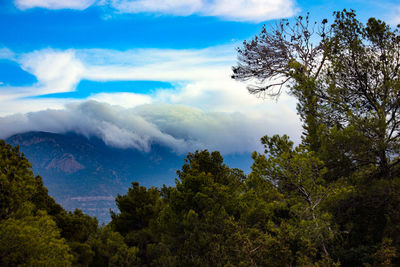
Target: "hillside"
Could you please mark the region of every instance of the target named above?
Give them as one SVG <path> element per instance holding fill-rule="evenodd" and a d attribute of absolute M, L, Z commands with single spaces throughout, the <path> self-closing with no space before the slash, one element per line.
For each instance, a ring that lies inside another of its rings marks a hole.
<path fill-rule="evenodd" d="M 183 162 L 182 157 L 174 154 L 159 146 L 153 146 L 151 153 L 143 153 L 133 149 L 117 149 L 109 147 L 97 138 L 87 138 L 74 134 L 63 135 L 43 132 L 30 132 L 12 136 L 6 140 L 12 145 L 19 145 L 21 150 L 32 164 L 34 173 L 39 174 L 43 177 L 44 182 L 50 193 L 62 206 L 69 210 L 77 208 L 82 209 L 85 213 L 98 217 L 100 221 L 109 221 L 109 208 L 115 209 L 115 198 L 118 193 L 125 193 L 130 183 L 134 180 L 149 186 L 153 186 L 173 183 L 175 172 Z"/>
<path fill-rule="evenodd" d="M 7 139 L 7 142 L 14 146 L 19 145 L 21 150 L 32 164 L 34 173 L 42 176 L 45 185 L 49 190 L 50 195 L 67 210 L 73 210 L 77 208 L 92 216 L 96 216 L 101 223 L 110 221 L 109 212 L 110 208 L 115 210 L 115 198 L 118 194 L 124 194 L 133 181 L 137 181 L 148 187 L 155 186 L 172 185 L 176 176 L 176 172 L 183 163 L 184 155 L 177 155 L 167 148 L 154 144 L 151 151 L 147 153 L 132 149 L 119 149 L 108 146 L 100 139 L 93 137 L 89 139 L 83 136 L 71 133 L 67 134 L 59 134 L 44 132 L 29 132 L 22 134 L 15 135 Z M 244 167 L 248 168 L 251 159 L 249 155 L 240 155 L 238 156 L 228 156 L 227 160 L 232 166 L 240 168 Z"/>

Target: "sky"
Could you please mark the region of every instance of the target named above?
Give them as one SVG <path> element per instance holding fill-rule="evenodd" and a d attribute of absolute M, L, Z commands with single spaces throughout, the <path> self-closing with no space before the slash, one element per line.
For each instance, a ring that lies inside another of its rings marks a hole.
<path fill-rule="evenodd" d="M 371 0 L 323 0 L 319 1 L 293 0 L 13 0 L 0 0 L 0 138 L 6 138 L 14 134 L 30 131 L 45 131 L 57 133 L 73 132 L 87 136 L 98 136 L 111 146 L 149 151 L 154 143 L 165 145 L 178 153 L 184 153 L 198 149 L 218 150 L 225 154 L 247 153 L 261 149 L 260 138 L 265 135 L 288 134 L 295 142 L 299 142 L 302 130 L 300 121 L 296 111 L 296 100 L 284 93 L 278 100 L 258 98 L 248 93 L 245 84 L 231 79 L 232 68 L 237 62 L 236 48 L 245 40 L 249 40 L 259 33 L 263 25 L 272 25 L 276 20 L 298 16 L 309 12 L 314 20 L 331 19 L 332 13 L 343 8 L 356 10 L 359 21 L 365 21 L 370 17 L 380 18 L 393 26 L 400 23 L 400 0 L 375 1 Z"/>

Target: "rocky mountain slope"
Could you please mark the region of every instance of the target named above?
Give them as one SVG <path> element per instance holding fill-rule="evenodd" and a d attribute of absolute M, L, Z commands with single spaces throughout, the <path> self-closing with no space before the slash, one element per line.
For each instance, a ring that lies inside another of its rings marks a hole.
<path fill-rule="evenodd" d="M 185 155 L 177 155 L 167 148 L 154 144 L 148 154 L 134 149 L 120 149 L 107 146 L 103 141 L 97 138 L 88 138 L 75 134 L 59 134 L 43 132 L 30 132 L 9 137 L 6 141 L 14 146 L 19 145 L 21 150 L 32 164 L 34 173 L 42 176 L 45 185 L 49 190 L 49 194 L 66 209 L 71 210 L 78 208 L 92 216 L 96 216 L 101 223 L 110 221 L 109 212 L 110 208 L 116 210 L 114 199 L 118 193 L 125 194 L 132 181 L 136 181 L 148 187 L 152 186 L 173 185 L 177 170 L 181 167 L 184 162 Z M 226 161 L 232 167 L 242 168 L 250 166 L 250 155 L 226 156 Z"/>
<path fill-rule="evenodd" d="M 57 134 L 41 132 L 31 132 L 12 136 L 6 141 L 13 145 L 19 145 L 21 150 L 32 164 L 34 173 L 41 175 L 50 194 L 67 209 L 71 210 L 77 208 L 81 209 L 86 213 L 98 217 L 100 221 L 109 221 L 109 208 L 115 209 L 114 198 L 119 193 L 124 194 L 132 181 L 137 181 L 147 186 L 159 186 L 173 183 L 176 171 L 183 162 L 183 155 L 179 156 L 164 148 L 157 146 L 153 146 L 151 152 L 145 153 L 132 149 L 118 149 L 110 147 L 97 138 L 88 138 L 74 134 Z"/>

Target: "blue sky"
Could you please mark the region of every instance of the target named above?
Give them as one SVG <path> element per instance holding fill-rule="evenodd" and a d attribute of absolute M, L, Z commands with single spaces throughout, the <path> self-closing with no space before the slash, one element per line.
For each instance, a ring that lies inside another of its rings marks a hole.
<path fill-rule="evenodd" d="M 246 85 L 230 79 L 231 69 L 237 59 L 235 49 L 243 40 L 251 38 L 260 31 L 262 25 L 271 23 L 277 19 L 303 15 L 309 11 L 314 19 L 330 18 L 333 11 L 345 8 L 357 10 L 359 20 L 363 21 L 372 16 L 382 19 L 393 25 L 400 23 L 400 2 L 396 1 L 377 1 L 363 0 L 343 1 L 243 0 L 23 0 L 8 1 L 0 0 L 0 115 L 0 138 L 5 138 L 13 134 L 33 130 L 60 132 L 74 131 L 88 136 L 97 135 L 110 145 L 121 147 L 132 147 L 146 151 L 152 143 L 161 143 L 179 152 L 204 148 L 220 150 L 225 153 L 245 153 L 260 148 L 258 139 L 265 134 L 287 133 L 296 141 L 300 140 L 301 126 L 295 110 L 296 101 L 285 94 L 277 101 L 259 99 L 246 93 Z"/>

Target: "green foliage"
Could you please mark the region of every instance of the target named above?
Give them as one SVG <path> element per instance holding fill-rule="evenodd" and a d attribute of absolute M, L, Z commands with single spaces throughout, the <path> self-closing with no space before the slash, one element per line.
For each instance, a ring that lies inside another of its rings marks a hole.
<path fill-rule="evenodd" d="M 112 224 L 117 231 L 125 235 L 133 230 L 140 230 L 148 226 L 152 218 L 160 211 L 161 207 L 160 193 L 158 189 L 154 188 L 147 189 L 136 182 L 135 181 L 129 189 L 127 195 L 122 196 L 118 195 L 116 199 L 117 206 L 121 213 L 119 214 L 112 213 L 111 215 L 113 220 Z"/>
<path fill-rule="evenodd" d="M 301 242 L 306 242 L 302 246 L 307 246 L 309 251 L 305 252 L 299 252 L 302 257 L 306 256 L 310 262 L 321 257 L 329 261 L 328 243 L 334 238 L 334 225 L 332 221 L 332 215 L 324 207 L 326 202 L 341 192 L 345 190 L 345 185 L 328 184 L 324 178 L 327 170 L 323 163 L 316 155 L 305 146 L 301 145 L 295 148 L 287 136 L 273 136 L 272 138 L 265 136 L 261 140 L 265 147 L 265 154 L 269 156 L 253 153 L 254 163 L 252 167 L 253 171 L 271 183 L 282 195 L 280 201 L 286 204 L 287 212 L 286 223 L 292 224 L 293 234 L 298 236 Z M 305 258 L 298 258 L 297 261 L 303 261 Z"/>
<path fill-rule="evenodd" d="M 90 236 L 96 233 L 98 223 L 96 219 L 86 215 L 77 210 L 73 213 L 67 212 L 48 195 L 48 191 L 44 186 L 40 176 L 35 177 L 30 169 L 31 166 L 23 154 L 19 153 L 18 147 L 14 148 L 0 140 L 0 186 L 1 190 L 0 199 L 0 230 L 3 242 L 7 240 L 18 247 L 6 246 L 7 241 L 2 248 L 3 259 L 7 266 L 12 266 L 20 264 L 31 266 L 67 266 L 72 264 L 70 263 L 86 266 L 90 263 L 94 254 L 87 242 Z"/>
<path fill-rule="evenodd" d="M 41 177 L 34 177 L 33 173 L 30 169 L 31 166 L 27 159 L 20 153 L 18 147 L 13 148 L 2 140 L 0 140 L 0 220 L 9 218 L 28 201 L 30 201 L 37 191 L 37 184 Z"/>
<path fill-rule="evenodd" d="M 298 112 L 303 122 L 304 131 L 302 143 L 295 148 L 286 136 L 263 137 L 262 142 L 266 147 L 265 155 L 253 154 L 254 162 L 250 176 L 257 175 L 271 182 L 281 194 L 289 214 L 287 222 L 292 225 L 295 233 L 302 233 L 302 240 L 312 245 L 307 247 L 309 260 L 319 258 L 332 264 L 331 258 L 346 266 L 358 266 L 371 264 L 375 266 L 400 264 L 395 247 L 399 245 L 398 211 L 399 199 L 398 189 L 400 140 L 400 97 L 400 31 L 372 17 L 365 25 L 358 21 L 354 11 L 334 12 L 334 21 L 330 26 L 325 19 L 319 24 L 311 24 L 308 16 L 297 18 L 293 24 L 284 19 L 274 28 L 265 28 L 252 41 L 243 43 L 243 48 L 239 48 L 239 65 L 233 68 L 233 78 L 242 81 L 257 81 L 256 85 L 249 85 L 249 92 L 278 97 L 284 84 L 298 100 Z"/>
<path fill-rule="evenodd" d="M 55 222 L 44 212 L 38 212 L 37 216 L 31 215 L 25 216 L 22 218 L 10 218 L 0 222 L 0 266 L 71 266 L 72 255 L 70 253 L 70 249 L 64 239 L 60 239 L 60 234 Z"/>
<path fill-rule="evenodd" d="M 398 30 L 392 30 L 383 21 L 370 18 L 365 26 L 357 20 L 354 11 L 335 12 L 335 20 L 332 26 L 333 35 L 330 39 L 331 46 L 327 53 L 330 64 L 326 71 L 323 84 L 325 89 L 324 94 L 323 104 L 331 115 L 331 122 L 345 129 L 351 127 L 360 134 L 351 139 L 355 141 L 359 139 L 364 144 L 360 147 L 354 146 L 347 151 L 359 165 L 372 164 L 379 166 L 379 172 L 384 176 L 389 177 L 393 175 L 393 168 L 399 160 L 394 157 L 399 153 L 399 121 L 399 95 L 400 89 L 399 74 L 400 58 L 398 52 L 400 48 L 400 36 Z"/>
<path fill-rule="evenodd" d="M 87 241 L 91 235 L 97 231 L 97 227 L 98 223 L 96 218 L 93 218 L 83 213 L 79 210 L 75 210 L 74 212 L 64 212 L 57 215 L 56 218 L 58 222 L 58 226 L 62 229 L 61 233 L 62 237 L 63 237 L 69 241 L 74 242 L 78 242 L 83 243 Z"/>
<path fill-rule="evenodd" d="M 98 223 L 97 219 L 84 214 L 80 210 L 76 210 L 73 212 L 67 212 L 63 210 L 53 216 L 61 232 L 61 237 L 65 238 L 69 246 L 74 257 L 73 263 L 79 265 L 87 266 L 92 260 L 94 256 L 94 252 L 93 252 L 91 247 L 88 243 L 89 238 L 97 233 Z"/>
<path fill-rule="evenodd" d="M 398 30 L 393 30 L 380 20 L 370 19 L 366 25 L 358 21 L 354 12 L 345 10 L 334 14 L 334 23 L 328 27 L 326 19 L 320 24 L 316 39 L 308 17 L 296 19 L 294 26 L 284 19 L 273 32 L 264 27 L 259 36 L 238 50 L 240 64 L 234 68 L 234 78 L 240 80 L 258 79 L 260 86 L 248 88 L 253 93 L 264 93 L 275 96 L 279 95 L 283 85 L 288 85 L 290 91 L 298 100 L 298 112 L 303 121 L 304 130 L 302 142 L 296 146 L 287 135 L 261 138 L 265 153 L 254 152 L 250 175 L 226 166 L 219 152 L 198 151 L 188 154 L 182 169 L 177 171 L 176 187 L 146 188 L 134 182 L 126 195 L 120 195 L 115 199 L 120 213 L 111 213 L 112 221 L 109 225 L 98 228 L 96 220 L 79 211 L 67 212 L 50 197 L 39 176 L 34 177 L 29 163 L 19 151 L 0 140 L 0 265 L 13 266 L 255 266 L 400 266 L 400 226 L 400 166 L 399 162 L 400 112 L 400 38 Z M 278 79 L 278 84 L 261 84 Z"/>
<path fill-rule="evenodd" d="M 92 236 L 88 243 L 90 244 L 93 249 L 95 256 L 90 266 L 140 266 L 140 261 L 137 256 L 138 252 L 139 251 L 137 247 L 129 247 L 125 244 L 124 239 L 119 233 L 112 231 L 110 227 L 106 226 L 99 229 L 96 235 Z"/>
<path fill-rule="evenodd" d="M 162 211 L 156 225 L 161 243 L 165 245 L 163 258 L 170 262 L 174 262 L 178 265 L 184 265 L 193 264 L 197 266 L 228 264 L 233 259 L 229 258 L 234 255 L 235 233 L 239 227 L 234 216 L 238 214 L 236 198 L 240 192 L 241 180 L 241 175 L 223 164 L 223 160 L 220 154 L 216 152 L 201 151 L 189 154 L 181 171 L 178 171 L 178 178 L 175 188 L 170 188 L 164 200 L 167 204 L 166 208 Z"/>
<path fill-rule="evenodd" d="M 392 244 L 392 240 L 390 239 L 383 239 L 382 243 L 379 247 L 377 251 L 373 254 L 374 264 L 376 266 L 383 266 L 388 267 L 393 266 L 392 263 L 392 259 L 396 258 L 397 254 L 397 249 Z"/>
<path fill-rule="evenodd" d="M 128 245 L 139 249 L 138 255 L 142 264 L 153 266 L 185 266 L 189 265 L 202 266 L 249 266 L 258 265 L 265 266 L 334 264 L 329 255 L 323 254 L 323 239 L 327 241 L 332 239 L 330 214 L 321 211 L 320 204 L 308 211 L 310 204 L 304 196 L 279 187 L 272 177 L 272 161 L 283 163 L 289 160 L 287 153 L 294 155 L 299 154 L 291 159 L 291 167 L 299 165 L 305 173 L 301 185 L 317 195 L 327 194 L 321 186 L 314 187 L 312 181 L 317 181 L 323 184 L 321 176 L 324 170 L 317 170 L 317 177 L 310 182 L 307 178 L 307 168 L 314 170 L 307 161 L 311 157 L 317 164 L 323 164 L 299 148 L 293 151 L 293 144 L 285 137 L 276 136 L 270 140 L 269 153 L 275 155 L 274 159 L 255 154 L 252 173 L 246 178 L 240 171 L 230 168 L 223 164 L 223 159 L 218 152 L 198 151 L 188 155 L 186 162 L 178 173 L 175 187 L 164 187 L 161 191 L 161 195 L 154 189 L 147 190 L 135 183 L 125 196 L 118 196 L 117 201 L 123 209 L 119 215 L 113 215 L 112 226 L 123 234 Z M 124 227 L 120 228 L 121 218 L 130 218 L 131 223 L 124 221 Z M 154 207 L 158 207 L 159 212 L 150 212 Z M 292 184 L 295 180 L 294 175 L 290 175 Z M 142 223 L 144 218 L 149 218 L 146 223 Z M 149 207 L 145 213 L 143 207 Z M 280 168 L 288 167 L 283 164 Z M 288 176 L 290 171 L 286 170 Z M 137 215 L 142 214 L 143 218 Z"/>

